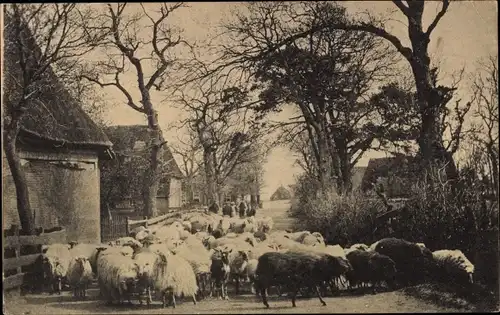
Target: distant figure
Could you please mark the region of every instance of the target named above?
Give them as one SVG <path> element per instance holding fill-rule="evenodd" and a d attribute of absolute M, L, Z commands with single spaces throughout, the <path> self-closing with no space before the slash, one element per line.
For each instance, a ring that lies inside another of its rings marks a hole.
<path fill-rule="evenodd" d="M 250 204 L 250 208 L 248 209 L 247 214 L 250 218 L 250 216 L 255 216 L 256 212 L 257 206 L 255 202 L 251 202 Z"/>
<path fill-rule="evenodd" d="M 213 213 L 217 214 L 219 211 L 219 204 L 218 206 L 217 202 L 213 202 L 210 206 L 208 210 Z"/>
<path fill-rule="evenodd" d="M 231 211 L 230 216 L 232 217 L 236 217 L 237 211 L 235 202 L 231 202 Z"/>
<path fill-rule="evenodd" d="M 230 204 L 231 203 L 226 202 L 222 210 L 223 215 L 231 216 L 232 208 Z"/>
<path fill-rule="evenodd" d="M 246 215 L 247 210 L 247 206 L 245 200 L 242 200 L 239 205 L 239 214 L 240 218 L 244 218 Z"/>

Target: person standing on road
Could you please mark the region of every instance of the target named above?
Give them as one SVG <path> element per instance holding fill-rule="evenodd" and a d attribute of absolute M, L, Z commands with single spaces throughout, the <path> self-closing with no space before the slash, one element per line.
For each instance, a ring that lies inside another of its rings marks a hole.
<path fill-rule="evenodd" d="M 239 214 L 240 218 L 244 218 L 246 215 L 247 210 L 247 206 L 245 201 L 244 199 L 240 202 L 239 207 Z"/>

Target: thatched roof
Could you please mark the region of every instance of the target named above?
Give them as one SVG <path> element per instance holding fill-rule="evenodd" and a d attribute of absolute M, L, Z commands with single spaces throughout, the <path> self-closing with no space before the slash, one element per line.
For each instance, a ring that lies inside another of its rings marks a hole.
<path fill-rule="evenodd" d="M 292 198 L 292 196 L 290 192 L 283 186 L 280 186 L 272 195 L 270 199 L 271 201 L 278 200 L 287 200 Z"/>
<path fill-rule="evenodd" d="M 35 94 L 28 100 L 27 111 L 22 120 L 20 138 L 26 138 L 40 142 L 46 147 L 52 144 L 58 147 L 71 146 L 85 147 L 100 151 L 108 151 L 112 144 L 104 133 L 83 110 L 80 102 L 72 97 L 68 91 L 50 67 L 49 67 L 40 79 L 35 82 L 39 92 Z M 15 38 L 15 31 L 6 14 L 4 14 L 4 92 L 4 101 L 18 103 L 20 94 L 19 85 L 23 78 L 18 52 L 14 44 Z M 26 27 L 21 32 L 25 45 L 30 48 L 34 55 L 40 55 L 41 51 L 28 28 Z M 26 60 L 29 68 L 34 68 L 37 57 Z"/>
<path fill-rule="evenodd" d="M 113 144 L 114 152 L 127 154 L 132 152 L 137 141 L 142 141 L 147 147 L 150 142 L 150 139 L 148 126 L 144 125 L 123 125 L 119 126 L 112 126 L 106 127 L 105 131 Z M 168 169 L 170 176 L 181 179 L 184 177 L 169 147 L 165 144 L 163 147 L 164 151 L 163 160 L 168 163 Z"/>

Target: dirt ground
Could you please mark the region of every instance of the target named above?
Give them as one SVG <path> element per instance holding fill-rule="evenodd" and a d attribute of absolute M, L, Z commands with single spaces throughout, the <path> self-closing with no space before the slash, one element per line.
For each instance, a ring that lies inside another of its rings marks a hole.
<path fill-rule="evenodd" d="M 94 287 L 88 291 L 88 299 L 84 301 L 75 301 L 69 292 L 63 292 L 61 296 L 45 294 L 20 296 L 10 295 L 5 296 L 5 306 L 4 315 L 73 314 L 167 314 L 185 313 L 192 314 L 217 314 L 282 313 L 391 313 L 434 312 L 462 312 L 458 309 L 444 308 L 407 295 L 400 291 L 380 293 L 375 295 L 367 294 L 361 295 L 345 294 L 335 297 L 328 297 L 324 298 L 327 305 L 323 307 L 316 297 L 305 299 L 298 299 L 296 308 L 292 307 L 290 299 L 283 297 L 269 296 L 270 309 L 266 309 L 262 303 L 260 297 L 250 294 L 235 296 L 229 287 L 230 300 L 205 299 L 194 305 L 189 299 L 179 300 L 175 310 L 171 307 L 163 309 L 159 302 L 154 302 L 149 309 L 144 305 L 139 305 L 138 300 L 133 300 L 134 305 L 109 306 L 98 299 L 99 290 Z M 264 208 L 257 212 L 257 216 L 271 216 L 275 222 L 274 230 L 283 230 L 291 227 L 292 219 L 288 217 L 286 212 L 289 207 L 289 201 L 265 201 Z"/>
<path fill-rule="evenodd" d="M 105 314 L 109 313 L 118 314 L 174 314 L 179 313 L 202 314 L 225 314 L 232 313 L 237 314 L 266 313 L 382 313 L 441 312 L 461 312 L 457 309 L 439 307 L 408 296 L 399 291 L 380 293 L 375 295 L 367 294 L 359 296 L 349 295 L 325 298 L 326 306 L 322 306 L 318 298 L 298 299 L 296 308 L 291 307 L 291 300 L 284 297 L 269 297 L 270 308 L 266 309 L 259 297 L 249 294 L 238 296 L 230 295 L 230 300 L 205 299 L 194 305 L 189 299 L 179 300 L 175 309 L 171 307 L 163 309 L 159 302 L 155 301 L 149 309 L 145 305 L 141 305 L 134 299 L 132 305 L 118 305 L 108 306 L 102 301 L 98 300 L 98 289 L 91 289 L 87 301 L 75 301 L 69 292 L 63 292 L 61 296 L 44 294 L 39 295 L 15 296 L 5 296 L 5 314 L 12 315 L 65 314 Z"/>

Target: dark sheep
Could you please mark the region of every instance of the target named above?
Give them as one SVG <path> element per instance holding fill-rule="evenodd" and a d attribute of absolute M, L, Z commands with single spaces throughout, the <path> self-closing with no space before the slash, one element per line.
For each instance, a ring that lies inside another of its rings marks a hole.
<path fill-rule="evenodd" d="M 375 248 L 375 251 L 390 258 L 395 262 L 397 271 L 397 281 L 404 285 L 409 285 L 418 284 L 428 279 L 431 275 L 431 271 L 435 269 L 435 264 L 432 256 L 432 252 L 426 248 L 423 248 L 416 244 L 402 239 L 392 238 L 384 238 L 378 242 Z"/>
<path fill-rule="evenodd" d="M 322 304 L 326 305 L 320 294 L 319 288 L 323 283 L 341 275 L 346 272 L 345 266 L 335 257 L 326 254 L 318 253 L 312 253 L 292 251 L 286 252 L 268 252 L 259 257 L 256 273 L 255 282 L 255 287 L 260 293 L 264 305 L 269 309 L 266 292 L 271 286 L 278 286 L 292 293 L 292 305 L 294 308 L 297 294 L 301 288 L 306 287 L 314 290 Z"/>
<path fill-rule="evenodd" d="M 385 255 L 374 252 L 359 250 L 355 250 L 345 255 L 353 269 L 347 272 L 346 277 L 351 286 L 358 285 L 361 283 L 372 283 L 372 293 L 376 295 L 376 286 L 385 281 L 389 287 L 392 287 L 394 283 L 396 274 L 396 264 L 392 259 Z"/>
<path fill-rule="evenodd" d="M 228 251 L 223 251 L 216 249 L 212 257 L 212 261 L 210 269 L 210 273 L 212 282 L 211 291 L 211 296 L 214 289 L 217 289 L 217 293 L 218 297 L 224 299 L 228 299 L 227 288 L 227 283 L 229 282 L 230 272 L 229 259 L 229 255 L 232 250 Z"/>

